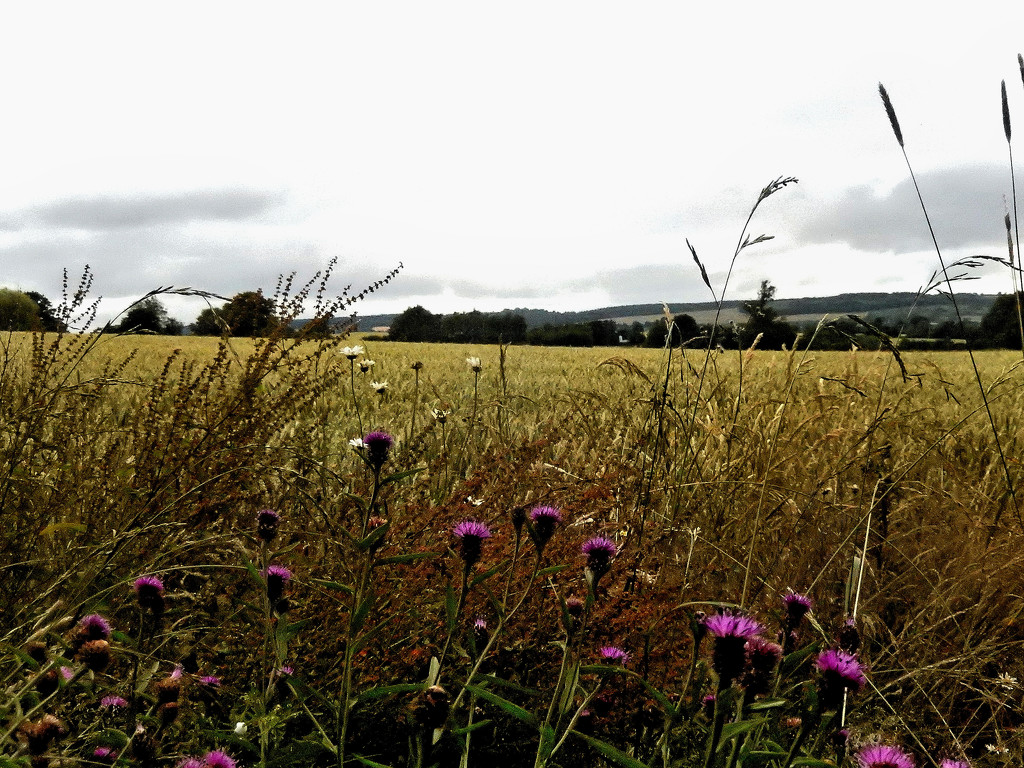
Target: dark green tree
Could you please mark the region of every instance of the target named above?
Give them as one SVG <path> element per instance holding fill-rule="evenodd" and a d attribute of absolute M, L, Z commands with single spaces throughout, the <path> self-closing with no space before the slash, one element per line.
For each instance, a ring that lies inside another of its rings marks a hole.
<path fill-rule="evenodd" d="M 701 335 L 701 331 L 695 319 L 688 314 L 680 314 L 673 317 L 672 324 L 672 336 L 671 343 L 673 347 L 689 342 Z M 656 348 L 665 346 L 668 329 L 666 322 L 662 320 L 652 325 L 647 332 L 644 346 Z"/>
<path fill-rule="evenodd" d="M 408 308 L 393 319 L 389 329 L 388 340 L 413 342 L 434 341 L 440 340 L 440 318 L 420 305 Z"/>
<path fill-rule="evenodd" d="M 41 325 L 38 306 L 32 299 L 23 292 L 4 288 L 0 288 L 0 331 L 27 331 L 40 329 Z"/>
<path fill-rule="evenodd" d="M 758 345 L 760 349 L 780 349 L 784 346 L 791 346 L 796 338 L 796 330 L 779 315 L 772 305 L 777 289 L 767 280 L 762 280 L 757 298 L 742 302 L 739 308 L 749 316 L 740 330 L 740 339 L 743 346 L 750 346 L 760 334 L 761 339 Z"/>
<path fill-rule="evenodd" d="M 274 301 L 265 297 L 260 290 L 237 293 L 227 304 L 218 309 L 207 308 L 200 313 L 192 327 L 192 332 L 196 335 L 222 335 L 225 324 L 232 336 L 248 337 L 263 336 L 272 332 L 280 325 L 275 313 Z"/>
<path fill-rule="evenodd" d="M 160 301 L 154 297 L 149 297 L 135 304 L 125 312 L 123 319 L 118 328 L 121 333 L 143 333 L 160 334 L 164 333 L 169 318 L 166 309 Z"/>
<path fill-rule="evenodd" d="M 1020 327 L 1020 316 L 1018 312 L 1018 301 L 1024 306 L 1024 292 L 1015 294 L 1002 294 L 998 295 L 990 308 L 982 318 L 979 331 L 979 342 L 985 346 L 1018 349 L 1024 348 Z"/>
<path fill-rule="evenodd" d="M 48 332 L 61 332 L 66 331 L 66 324 L 61 321 L 57 316 L 56 311 L 47 297 L 39 292 L 33 291 L 28 291 L 24 293 L 37 305 L 39 318 L 41 325 L 41 330 Z"/>

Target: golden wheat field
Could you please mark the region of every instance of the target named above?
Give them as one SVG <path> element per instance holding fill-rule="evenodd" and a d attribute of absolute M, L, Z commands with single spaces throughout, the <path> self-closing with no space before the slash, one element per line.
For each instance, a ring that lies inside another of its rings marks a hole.
<path fill-rule="evenodd" d="M 924 754 L 959 754 L 992 761 L 1018 754 L 1024 626 L 1021 473 L 1022 368 L 1019 352 L 978 353 L 984 401 L 968 356 L 961 352 L 795 352 L 545 348 L 390 343 L 349 338 L 301 341 L 123 336 L 41 337 L 5 336 L 0 391 L 0 489 L 4 522 L 3 637 L 10 654 L 34 638 L 65 654 L 69 622 L 97 610 L 140 628 L 118 640 L 129 651 L 110 687 L 145 699 L 137 660 L 216 671 L 239 695 L 220 716 L 258 724 L 264 741 L 225 738 L 211 711 L 189 714 L 155 733 L 161 755 L 228 744 L 254 762 L 266 761 L 268 745 L 314 742 L 319 704 L 285 705 L 258 681 L 287 661 L 347 698 L 382 689 L 338 721 L 325 750 L 337 758 L 339 741 L 377 764 L 423 764 L 447 743 L 410 740 L 406 758 L 388 751 L 405 736 L 382 736 L 372 717 L 427 717 L 398 694 L 422 688 L 423 663 L 433 657 L 474 677 L 472 646 L 459 641 L 458 616 L 475 616 L 509 635 L 486 656 L 494 674 L 516 680 L 504 699 L 470 682 L 450 701 L 452 716 L 466 716 L 464 696 L 497 703 L 499 719 L 473 739 L 481 758 L 504 754 L 514 737 L 532 757 L 548 733 L 573 733 L 577 719 L 551 713 L 579 702 L 561 676 L 535 677 L 553 651 L 538 638 L 559 631 L 556 597 L 590 594 L 594 604 L 588 639 L 627 648 L 646 684 L 665 682 L 665 697 L 640 696 L 637 713 L 598 715 L 602 727 L 578 737 L 615 765 L 701 765 L 702 751 L 686 752 L 700 713 L 679 726 L 680 713 L 702 695 L 697 676 L 707 663 L 688 619 L 694 611 L 735 610 L 772 622 L 788 589 L 812 596 L 815 607 L 790 673 L 855 617 L 870 682 L 842 715 L 854 744 L 893 739 Z M 530 586 L 544 557 L 552 564 L 513 622 L 508 586 L 490 591 L 486 579 L 523 578 L 515 511 L 540 504 L 558 508 L 563 527 L 537 557 Z M 131 607 L 129 581 L 147 572 L 164 576 L 175 620 L 149 639 Z M 247 573 L 258 580 L 271 558 L 288 564 L 292 625 L 273 609 L 256 621 Z M 489 527 L 479 579 L 460 581 L 453 526 L 467 517 Z M 615 542 L 615 562 L 601 589 L 581 577 L 579 545 L 595 535 Z M 262 507 L 280 512 L 283 546 L 272 551 L 244 532 Z M 394 437 L 385 484 L 379 464 L 360 462 L 358 439 L 376 430 Z M 519 730 L 535 723 L 520 690 L 549 691 L 555 690 L 538 742 Z M 762 750 L 779 749 L 759 764 L 785 764 L 785 719 Z M 455 753 L 470 754 L 468 733 L 445 725 Z M 580 751 L 550 765 L 600 764 L 594 752 Z M 63 717 L 86 721 L 84 699 L 69 699 Z M 93 744 L 105 730 L 84 725 L 76 744 Z M 18 656 L 5 685 L 24 679 L 26 658 Z M 748 749 L 737 728 L 727 731 L 738 756 Z M 840 765 L 846 751 L 823 761 Z"/>

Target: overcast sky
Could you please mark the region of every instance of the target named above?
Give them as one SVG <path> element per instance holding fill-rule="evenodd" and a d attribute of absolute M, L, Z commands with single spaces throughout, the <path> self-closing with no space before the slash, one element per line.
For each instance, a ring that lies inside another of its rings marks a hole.
<path fill-rule="evenodd" d="M 869 290 L 916 291 L 938 266 L 900 151 L 877 94 L 879 80 L 889 90 L 946 259 L 974 254 L 1007 255 L 1002 216 L 1010 203 L 1010 178 L 1000 113 L 999 82 L 1006 79 L 1013 118 L 1024 138 L 1024 91 L 1016 56 L 1024 47 L 1024 4 L 978 2 L 947 12 L 934 3 L 725 3 L 475 2 L 9 4 L 0 14 L 0 152 L 0 285 L 58 296 L 64 267 L 75 277 L 90 264 L 105 318 L 156 286 L 189 286 L 225 295 L 261 287 L 271 292 L 280 272 L 306 278 L 337 256 L 337 287 L 362 287 L 403 262 L 405 268 L 391 284 L 358 307 L 362 314 L 397 311 L 418 303 L 435 312 L 512 308 L 583 309 L 613 304 L 711 300 L 685 245 L 691 240 L 718 290 L 747 212 L 763 186 L 780 175 L 801 180 L 766 201 L 751 228 L 777 237 L 742 254 L 727 297 L 746 298 L 768 277 L 783 298 Z M 961 291 L 1011 291 L 1006 271 L 991 269 Z M 202 306 L 170 298 L 172 313 L 188 323 Z"/>

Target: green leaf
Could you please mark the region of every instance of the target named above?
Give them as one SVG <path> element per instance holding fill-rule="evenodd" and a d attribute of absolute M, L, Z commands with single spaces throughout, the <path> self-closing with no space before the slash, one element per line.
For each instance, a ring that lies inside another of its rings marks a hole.
<path fill-rule="evenodd" d="M 472 724 L 452 731 L 453 735 L 462 736 L 492 724 L 492 720 L 487 719 L 475 722 Z"/>
<path fill-rule="evenodd" d="M 381 488 L 390 483 L 395 483 L 406 478 L 414 475 L 425 470 L 427 467 L 418 467 L 393 474 L 381 480 L 380 485 Z"/>
<path fill-rule="evenodd" d="M 793 766 L 805 766 L 808 768 L 836 768 L 835 763 L 810 757 L 798 757 L 790 764 Z"/>
<path fill-rule="evenodd" d="M 390 521 L 379 526 L 373 530 L 364 538 L 355 542 L 356 547 L 364 551 L 368 550 L 379 544 L 390 528 Z"/>
<path fill-rule="evenodd" d="M 352 617 L 351 627 L 352 633 L 358 633 L 361 628 L 375 601 L 375 596 L 371 591 L 360 604 Z"/>
<path fill-rule="evenodd" d="M 125 748 L 128 743 L 128 737 L 124 732 L 118 729 L 105 729 L 98 734 L 96 738 L 96 742 L 103 745 L 113 747 L 120 750 Z"/>
<path fill-rule="evenodd" d="M 384 619 L 365 633 L 355 639 L 352 645 L 352 654 L 358 653 L 363 648 L 372 640 L 386 627 L 392 622 L 392 619 L 389 617 Z"/>
<path fill-rule="evenodd" d="M 558 573 L 565 570 L 570 567 L 567 563 L 562 565 L 555 565 L 547 567 L 537 572 L 537 577 L 540 578 Z"/>
<path fill-rule="evenodd" d="M 624 753 L 612 745 L 598 739 L 583 734 L 576 731 L 570 731 L 571 735 L 584 741 L 613 763 L 624 768 L 648 768 L 647 765 Z"/>
<path fill-rule="evenodd" d="M 554 729 L 549 724 L 544 724 L 541 729 L 539 742 L 538 753 L 541 759 L 541 764 L 546 764 L 547 759 L 549 758 L 556 742 L 556 735 Z"/>
<path fill-rule="evenodd" d="M 736 737 L 751 730 L 756 727 L 766 722 L 768 718 L 759 718 L 755 719 L 739 721 L 725 724 L 722 731 L 718 749 L 721 750 L 726 743 Z"/>
<path fill-rule="evenodd" d="M 57 533 L 66 531 L 76 533 L 83 533 L 87 531 L 87 526 L 83 524 L 67 522 L 65 523 L 56 523 L 48 525 L 39 532 L 39 536 L 50 536 Z"/>
<path fill-rule="evenodd" d="M 533 726 L 537 726 L 537 720 L 536 716 L 519 706 L 507 700 L 502 698 L 482 687 L 467 685 L 466 689 L 481 699 L 496 706 L 504 712 L 521 721 Z"/>
<path fill-rule="evenodd" d="M 470 586 L 474 587 L 485 581 L 499 571 L 499 567 L 495 567 L 476 576 L 471 581 Z"/>
<path fill-rule="evenodd" d="M 498 677 L 490 675 L 478 673 L 474 677 L 472 682 L 483 684 L 492 684 L 507 688 L 521 694 L 529 696 L 539 696 L 540 692 L 534 689 L 528 688 Z"/>
<path fill-rule="evenodd" d="M 760 711 L 773 709 L 786 706 L 789 704 L 789 700 L 782 698 L 761 700 L 749 705 L 748 709 L 752 711 Z"/>
<path fill-rule="evenodd" d="M 289 766 L 307 766 L 322 762 L 317 759 L 331 752 L 317 742 L 299 740 L 275 750 L 267 763 L 268 768 L 285 768 Z"/>
<path fill-rule="evenodd" d="M 457 619 L 458 604 L 455 592 L 450 583 L 446 587 L 445 600 L 446 620 L 446 624 L 448 632 L 453 632 L 456 625 Z"/>
<path fill-rule="evenodd" d="M 391 766 L 376 762 L 367 758 L 354 754 L 350 756 L 365 766 L 369 766 L 369 768 L 391 768 Z"/>
<path fill-rule="evenodd" d="M 753 750 L 751 751 L 742 751 L 741 756 L 744 766 L 748 765 L 753 766 L 764 765 L 771 762 L 784 759 L 788 754 L 784 751 Z"/>
<path fill-rule="evenodd" d="M 310 581 L 314 584 L 329 590 L 338 591 L 350 596 L 354 595 L 354 588 L 348 585 L 338 582 L 319 579 L 311 579 Z"/>
<path fill-rule="evenodd" d="M 357 696 L 356 701 L 362 703 L 387 697 L 392 695 L 417 692 L 422 691 L 424 686 L 421 684 L 396 684 L 392 685 L 372 688 L 362 692 Z"/>
<path fill-rule="evenodd" d="M 382 558 L 378 559 L 374 565 L 398 564 L 412 562 L 421 559 L 438 556 L 438 553 L 432 552 L 416 552 Z"/>

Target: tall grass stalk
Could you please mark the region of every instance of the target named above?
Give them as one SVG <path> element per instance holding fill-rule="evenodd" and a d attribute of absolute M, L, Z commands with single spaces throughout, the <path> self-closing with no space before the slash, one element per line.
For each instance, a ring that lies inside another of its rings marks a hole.
<path fill-rule="evenodd" d="M 941 249 L 938 243 L 917 179 L 905 148 L 903 135 L 893 106 L 884 85 L 879 83 L 879 92 L 893 131 L 902 153 L 918 199 L 934 249 L 939 260 L 942 273 L 961 331 L 966 341 L 966 346 L 972 369 L 990 426 L 993 440 L 1007 485 L 1007 491 L 1019 526 L 1024 530 L 1024 521 L 1021 517 L 1015 486 L 1003 448 L 998 428 L 988 400 L 986 389 L 983 383 L 971 343 L 967 336 L 963 319 Z M 1002 511 L 1001 505 L 992 519 L 990 533 L 990 540 L 998 526 Z"/>

